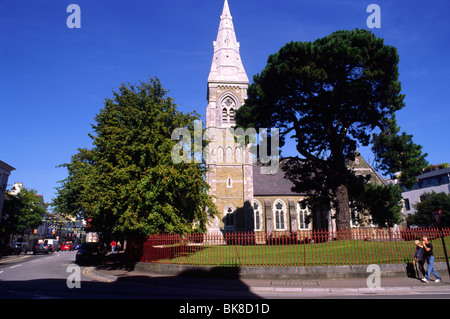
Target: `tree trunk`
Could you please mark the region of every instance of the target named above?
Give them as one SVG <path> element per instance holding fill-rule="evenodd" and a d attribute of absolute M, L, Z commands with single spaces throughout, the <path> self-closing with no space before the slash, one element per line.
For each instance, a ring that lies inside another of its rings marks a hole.
<path fill-rule="evenodd" d="M 336 192 L 336 223 L 338 231 L 347 231 L 351 228 L 350 223 L 350 215 L 349 198 L 347 185 L 342 184 L 337 187 Z"/>

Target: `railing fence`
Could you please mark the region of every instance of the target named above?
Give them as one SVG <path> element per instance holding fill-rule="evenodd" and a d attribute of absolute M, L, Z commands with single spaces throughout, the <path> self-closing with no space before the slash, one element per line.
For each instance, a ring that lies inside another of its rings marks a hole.
<path fill-rule="evenodd" d="M 344 231 L 300 231 L 291 233 L 281 232 L 276 232 L 268 234 L 263 232 L 234 232 L 180 235 L 176 234 L 160 234 L 150 236 L 143 246 L 141 262 L 210 266 L 236 266 L 240 267 L 287 266 L 351 265 L 366 264 L 386 264 L 411 262 L 415 249 L 414 240 L 421 240 L 425 235 L 432 242 L 435 257 L 437 261 L 444 261 L 444 252 L 438 228 L 428 228 L 400 230 L 367 228 L 356 228 Z M 443 232 L 447 247 L 450 246 L 450 231 L 447 227 Z"/>

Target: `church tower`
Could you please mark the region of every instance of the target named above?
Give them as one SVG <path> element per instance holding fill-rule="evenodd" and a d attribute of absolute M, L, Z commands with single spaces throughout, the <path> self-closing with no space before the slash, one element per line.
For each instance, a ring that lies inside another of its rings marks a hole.
<path fill-rule="evenodd" d="M 233 133 L 233 128 L 235 124 L 235 112 L 243 105 L 246 98 L 249 81 L 240 56 L 240 45 L 237 40 L 232 18 L 227 0 L 225 0 L 216 41 L 213 42 L 214 54 L 208 81 L 207 95 L 208 103 L 206 114 L 206 128 L 209 133 L 210 147 L 210 160 L 208 164 L 209 171 L 206 178 L 211 187 L 210 192 L 215 198 L 216 205 L 221 217 L 211 221 L 208 228 L 209 232 L 241 230 L 253 230 L 253 215 L 250 210 L 253 203 L 253 175 L 252 158 L 248 148 L 237 143 Z"/>

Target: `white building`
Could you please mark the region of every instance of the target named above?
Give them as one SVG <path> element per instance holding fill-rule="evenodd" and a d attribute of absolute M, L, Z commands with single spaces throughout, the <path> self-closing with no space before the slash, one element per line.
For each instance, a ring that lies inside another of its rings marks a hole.
<path fill-rule="evenodd" d="M 427 172 L 422 174 L 417 177 L 417 182 L 411 190 L 407 190 L 402 193 L 403 198 L 404 202 L 404 207 L 407 214 L 415 214 L 416 212 L 415 206 L 420 200 L 420 196 L 425 193 L 429 193 L 434 192 L 438 193 L 443 192 L 449 194 L 450 192 L 450 168 L 443 168 Z"/>
<path fill-rule="evenodd" d="M 11 173 L 15 168 L 0 160 L 0 220 L 2 216 L 2 213 L 3 205 L 6 189 L 7 189 L 8 179 Z"/>

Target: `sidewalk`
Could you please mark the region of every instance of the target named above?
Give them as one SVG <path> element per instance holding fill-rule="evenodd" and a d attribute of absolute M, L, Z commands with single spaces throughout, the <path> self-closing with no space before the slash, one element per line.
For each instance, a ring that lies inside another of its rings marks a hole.
<path fill-rule="evenodd" d="M 360 294 L 383 293 L 403 293 L 434 292 L 450 293 L 450 280 L 446 271 L 438 271 L 442 278 L 442 282 L 434 283 L 434 276 L 427 284 L 415 278 L 409 278 L 405 275 L 381 274 L 379 288 L 369 288 L 367 280 L 371 273 L 367 273 L 367 277 L 338 279 L 322 278 L 305 278 L 297 279 L 293 278 L 287 279 L 271 278 L 261 279 L 241 278 L 237 275 L 226 278 L 215 277 L 213 272 L 206 272 L 202 270 L 189 271 L 179 275 L 162 274 L 149 271 L 141 267 L 136 267 L 132 269 L 123 263 L 120 254 L 108 255 L 106 260 L 103 264 L 96 267 L 95 273 L 111 282 L 121 278 L 136 278 L 142 276 L 151 278 L 151 282 L 157 285 L 180 287 L 181 286 L 193 289 L 203 289 L 229 291 L 241 291 L 245 290 L 262 294 L 284 294 L 288 293 L 315 294 Z"/>

